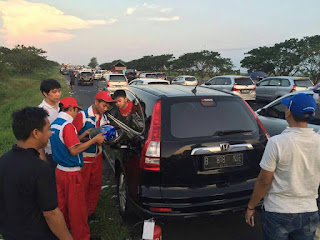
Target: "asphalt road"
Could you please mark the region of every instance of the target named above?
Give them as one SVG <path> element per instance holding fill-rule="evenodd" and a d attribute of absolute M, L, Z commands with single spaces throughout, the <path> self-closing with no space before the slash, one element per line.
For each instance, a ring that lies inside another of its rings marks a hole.
<path fill-rule="evenodd" d="M 255 227 L 253 228 L 249 227 L 245 222 L 244 217 L 244 212 L 237 213 L 233 215 L 223 216 L 217 216 L 209 219 L 197 220 L 172 223 L 167 223 L 164 228 L 164 240 L 173 240 L 177 239 L 192 240 L 196 239 L 203 240 L 210 240 L 214 239 L 217 240 L 258 240 L 262 239 L 261 232 L 260 213 L 256 211 L 255 218 Z M 94 96 L 97 91 L 96 87 L 96 80 L 93 86 L 81 86 L 75 85 L 75 94 L 73 95 L 77 100 L 80 107 L 87 108 L 94 102 Z M 265 104 L 258 102 L 260 103 L 252 103 L 251 107 L 255 110 L 263 106 Z M 112 174 L 106 163 L 104 165 L 104 175 Z M 65 76 L 67 82 L 69 83 L 69 77 Z"/>

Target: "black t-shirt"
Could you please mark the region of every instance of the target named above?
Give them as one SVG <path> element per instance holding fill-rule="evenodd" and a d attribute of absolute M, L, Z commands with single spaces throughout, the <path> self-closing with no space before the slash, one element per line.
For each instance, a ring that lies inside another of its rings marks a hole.
<path fill-rule="evenodd" d="M 34 149 L 24 149 L 14 145 L 10 151 L 1 156 L 0 161 L 0 232 L 8 239 L 40 240 L 41 239 L 57 239 L 49 228 L 43 215 L 42 211 L 48 211 L 53 210 L 58 207 L 54 173 L 48 164 L 40 159 L 38 151 Z"/>

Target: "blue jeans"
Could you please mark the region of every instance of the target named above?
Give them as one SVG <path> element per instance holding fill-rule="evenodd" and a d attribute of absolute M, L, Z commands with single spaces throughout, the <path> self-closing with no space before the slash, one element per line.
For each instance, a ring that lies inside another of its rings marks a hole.
<path fill-rule="evenodd" d="M 313 240 L 317 226 L 319 221 L 319 217 L 318 212 L 299 213 L 295 214 L 281 213 L 267 212 L 263 210 L 262 213 L 262 220 L 263 240 Z"/>

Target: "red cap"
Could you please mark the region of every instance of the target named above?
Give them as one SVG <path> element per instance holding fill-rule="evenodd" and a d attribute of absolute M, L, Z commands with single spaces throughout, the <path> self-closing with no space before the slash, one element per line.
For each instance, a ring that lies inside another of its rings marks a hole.
<path fill-rule="evenodd" d="M 115 102 L 112 98 L 109 92 L 107 91 L 100 91 L 96 93 L 95 98 L 95 99 L 100 100 L 102 100 L 106 102 Z"/>
<path fill-rule="evenodd" d="M 60 102 L 61 103 L 63 108 L 67 108 L 71 106 L 72 107 L 76 107 L 80 110 L 81 110 L 83 109 L 79 107 L 77 102 L 75 98 L 69 97 L 65 97 L 61 99 Z"/>

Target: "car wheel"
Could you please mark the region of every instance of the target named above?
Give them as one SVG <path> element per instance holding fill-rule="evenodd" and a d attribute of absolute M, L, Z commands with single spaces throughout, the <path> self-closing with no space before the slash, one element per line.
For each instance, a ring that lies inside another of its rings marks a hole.
<path fill-rule="evenodd" d="M 118 198 L 119 212 L 122 217 L 125 218 L 129 216 L 131 212 L 128 206 L 128 189 L 126 177 L 123 171 L 121 169 L 121 171 L 118 178 L 117 187 Z"/>

